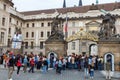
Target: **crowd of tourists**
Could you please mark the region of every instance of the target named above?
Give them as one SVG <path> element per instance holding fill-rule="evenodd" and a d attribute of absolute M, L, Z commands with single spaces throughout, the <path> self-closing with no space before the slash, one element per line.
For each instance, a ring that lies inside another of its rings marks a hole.
<path fill-rule="evenodd" d="M 70 70 L 74 69 L 80 71 L 84 71 L 85 78 L 88 78 L 90 76 L 91 79 L 95 78 L 94 77 L 94 70 L 103 70 L 104 66 L 103 59 L 102 57 L 94 56 L 96 55 L 92 56 L 82 55 L 78 55 L 74 53 L 68 56 L 60 57 L 59 58 L 52 55 L 48 59 L 46 56 L 36 55 L 35 55 L 32 53 L 28 55 L 26 54 L 22 55 L 18 54 L 19 55 L 14 55 L 13 52 L 9 52 L 8 54 L 4 54 L 1 56 L 1 60 L 0 60 L 2 64 L 4 64 L 5 69 L 8 65 L 8 71 L 9 69 L 8 74 L 9 72 L 8 77 L 10 80 L 15 66 L 17 67 L 17 75 L 19 75 L 19 73 L 20 69 L 24 71 L 24 73 L 29 72 L 30 74 L 30 72 L 34 73 L 35 71 L 35 67 L 36 69 L 41 71 L 42 69 L 42 73 L 47 73 L 48 69 L 51 68 L 56 69 L 56 74 L 61 74 L 62 69 L 63 70 L 67 70 L 66 69 Z M 30 70 L 27 70 L 28 69 Z"/>

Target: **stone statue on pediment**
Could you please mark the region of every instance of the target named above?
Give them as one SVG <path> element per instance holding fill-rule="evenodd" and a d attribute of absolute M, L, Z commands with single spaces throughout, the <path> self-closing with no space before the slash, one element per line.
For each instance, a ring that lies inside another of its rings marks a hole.
<path fill-rule="evenodd" d="M 22 38 L 21 29 L 17 27 L 15 29 L 15 33 L 12 39 L 12 41 L 22 41 Z"/>
<path fill-rule="evenodd" d="M 90 5 L 90 10 L 98 10 L 98 5 L 95 5 L 93 2 L 91 6 Z"/>
<path fill-rule="evenodd" d="M 23 39 L 22 38 L 21 29 L 17 27 L 15 29 L 15 33 L 12 38 L 12 46 L 11 44 L 12 49 L 16 49 L 14 51 L 15 54 L 18 54 L 18 51 L 21 52 L 20 50 L 21 48 Z"/>
<path fill-rule="evenodd" d="M 16 27 L 15 30 L 15 34 L 21 34 L 21 28 Z"/>
<path fill-rule="evenodd" d="M 60 19 L 57 17 L 59 16 L 58 14 L 52 22 L 51 25 L 51 34 L 55 34 L 59 29 Z"/>
<path fill-rule="evenodd" d="M 54 40 L 63 41 L 64 39 L 63 31 L 61 30 L 62 24 L 62 20 L 63 19 L 59 18 L 60 13 L 59 15 L 57 15 L 54 19 L 51 24 L 51 34 L 47 40 L 48 41 Z"/>
<path fill-rule="evenodd" d="M 102 19 L 102 24 L 100 25 L 101 29 L 100 27 L 99 37 L 102 38 L 106 38 L 106 39 L 110 38 L 114 35 L 116 34 L 116 30 L 115 23 L 116 20 L 114 16 L 113 16 L 109 13 L 104 16 L 101 16 L 103 20 Z"/>

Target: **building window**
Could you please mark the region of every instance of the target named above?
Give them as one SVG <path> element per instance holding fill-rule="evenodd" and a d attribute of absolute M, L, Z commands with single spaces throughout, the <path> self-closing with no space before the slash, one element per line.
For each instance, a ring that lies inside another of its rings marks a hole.
<path fill-rule="evenodd" d="M 27 50 L 28 46 L 28 42 L 25 42 L 25 47 Z"/>
<path fill-rule="evenodd" d="M 7 33 L 11 34 L 11 28 L 9 28 L 9 32 Z"/>
<path fill-rule="evenodd" d="M 12 18 L 10 18 L 9 20 L 10 24 L 12 22 Z"/>
<path fill-rule="evenodd" d="M 80 21 L 79 24 L 80 27 L 84 26 L 83 22 Z"/>
<path fill-rule="evenodd" d="M 32 27 L 36 26 L 34 25 L 36 24 L 32 23 Z"/>
<path fill-rule="evenodd" d="M 2 18 L 2 26 L 5 26 L 5 18 Z"/>
<path fill-rule="evenodd" d="M 29 27 L 29 23 L 28 22 L 26 26 Z"/>
<path fill-rule="evenodd" d="M 41 31 L 41 37 L 45 36 L 44 35 L 43 31 L 42 33 Z"/>
<path fill-rule="evenodd" d="M 32 32 L 32 37 L 34 37 L 34 32 Z"/>
<path fill-rule="evenodd" d="M 31 55 L 33 55 L 33 52 L 30 52 Z"/>
<path fill-rule="evenodd" d="M 47 33 L 47 37 L 49 37 L 50 36 L 50 32 L 48 31 Z"/>
<path fill-rule="evenodd" d="M 72 27 L 75 27 L 75 22 L 72 22 Z"/>
<path fill-rule="evenodd" d="M 75 42 L 72 42 L 72 50 L 75 50 Z"/>
<path fill-rule="evenodd" d="M 4 9 L 5 11 L 6 9 L 6 4 L 3 5 Z"/>
<path fill-rule="evenodd" d="M 8 39 L 8 45 L 6 46 L 10 47 L 10 39 Z"/>
<path fill-rule="evenodd" d="M 72 31 L 72 35 L 76 34 L 75 33 L 75 31 Z"/>
<path fill-rule="evenodd" d="M 50 24 L 52 23 L 48 22 L 48 26 L 52 25 Z"/>
<path fill-rule="evenodd" d="M 43 49 L 43 42 L 40 42 L 40 49 Z"/>
<path fill-rule="evenodd" d="M 86 42 L 82 42 L 82 46 L 86 46 Z"/>
<path fill-rule="evenodd" d="M 27 55 L 27 52 L 25 52 L 25 55 Z"/>
<path fill-rule="evenodd" d="M 18 26 L 18 21 L 16 23 Z"/>
<path fill-rule="evenodd" d="M 26 36 L 28 39 L 28 32 L 26 32 Z"/>
<path fill-rule="evenodd" d="M 22 21 L 21 23 L 21 28 L 22 26 Z"/>
<path fill-rule="evenodd" d="M 44 27 L 44 23 L 41 23 L 41 27 Z"/>
<path fill-rule="evenodd" d="M 5 36 L 4 32 L 1 32 L 1 42 L 4 42 L 4 36 Z"/>
<path fill-rule="evenodd" d="M 34 46 L 33 45 L 33 40 L 31 43 L 31 48 L 32 50 Z"/>
<path fill-rule="evenodd" d="M 40 56 L 43 56 L 43 52 L 40 52 Z"/>

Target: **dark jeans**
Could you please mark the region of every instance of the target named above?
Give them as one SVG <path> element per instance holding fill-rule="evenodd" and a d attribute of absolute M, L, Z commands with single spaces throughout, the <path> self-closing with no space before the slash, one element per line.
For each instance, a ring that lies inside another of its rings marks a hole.
<path fill-rule="evenodd" d="M 75 64 L 72 64 L 72 69 L 75 69 Z"/>
<path fill-rule="evenodd" d="M 98 70 L 102 70 L 102 65 L 98 65 Z"/>
<path fill-rule="evenodd" d="M 19 74 L 20 68 L 20 66 L 18 66 L 17 69 L 17 74 Z"/>
<path fill-rule="evenodd" d="M 60 73 L 61 74 L 62 67 L 57 67 L 56 69 L 56 73 Z"/>
<path fill-rule="evenodd" d="M 43 73 L 46 73 L 47 71 L 47 65 L 45 65 L 41 68 L 43 68 Z"/>
<path fill-rule="evenodd" d="M 64 64 L 62 68 L 64 71 L 66 69 L 66 65 Z"/>
<path fill-rule="evenodd" d="M 94 70 L 90 70 L 90 77 L 94 77 Z"/>
<path fill-rule="evenodd" d="M 72 65 L 69 61 L 68 64 L 68 69 L 72 69 Z"/>
<path fill-rule="evenodd" d="M 58 73 L 61 73 L 62 67 L 58 67 Z"/>
<path fill-rule="evenodd" d="M 33 71 L 31 72 L 34 73 L 34 66 L 31 66 L 29 70 L 29 72 Z"/>

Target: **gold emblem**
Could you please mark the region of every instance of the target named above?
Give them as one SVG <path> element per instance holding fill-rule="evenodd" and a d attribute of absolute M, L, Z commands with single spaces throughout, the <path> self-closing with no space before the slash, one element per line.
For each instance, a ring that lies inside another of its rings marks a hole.
<path fill-rule="evenodd" d="M 80 31 L 76 33 L 73 35 L 72 35 L 65 40 L 68 42 L 69 42 L 77 40 L 85 40 L 98 41 L 98 36 L 95 35 L 91 33 L 84 31 L 84 29 L 82 28 L 80 28 Z"/>

